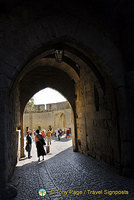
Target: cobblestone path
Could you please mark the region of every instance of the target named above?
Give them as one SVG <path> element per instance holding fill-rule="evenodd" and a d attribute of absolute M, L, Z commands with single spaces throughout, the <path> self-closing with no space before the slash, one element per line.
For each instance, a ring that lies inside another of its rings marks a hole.
<path fill-rule="evenodd" d="M 12 183 L 17 187 L 18 194 L 15 200 L 39 200 L 43 199 L 66 200 L 126 200 L 134 200 L 134 180 L 124 177 L 120 176 L 113 168 L 101 161 L 97 161 L 91 157 L 79 153 L 73 152 L 71 139 L 61 138 L 61 141 L 58 141 L 57 138 L 53 138 L 50 153 L 45 156 L 45 160 L 39 163 L 37 161 L 37 154 L 34 142 L 32 148 L 32 158 L 30 159 L 25 158 L 20 161 L 16 167 L 14 175 L 12 179 Z M 129 194 L 114 194 L 110 195 L 104 190 L 111 191 L 128 191 Z M 44 197 L 39 197 L 38 190 L 41 188 L 46 189 L 47 193 Z M 98 190 L 98 194 L 89 194 L 92 193 L 97 193 Z"/>

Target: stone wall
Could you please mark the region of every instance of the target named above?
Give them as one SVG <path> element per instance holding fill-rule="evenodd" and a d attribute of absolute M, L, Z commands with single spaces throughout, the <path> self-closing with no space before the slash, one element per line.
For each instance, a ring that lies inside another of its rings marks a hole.
<path fill-rule="evenodd" d="M 110 164 L 120 168 L 120 148 L 118 142 L 118 128 L 117 130 L 118 123 L 115 102 L 114 90 L 112 88 L 112 84 L 110 85 L 107 78 L 105 79 L 106 87 L 106 92 L 104 92 L 100 84 L 97 80 L 94 75 L 84 64 L 80 71 L 81 81 L 76 84 L 76 92 L 77 98 L 76 102 L 77 122 L 78 146 L 79 151 L 90 155 L 98 159 L 102 159 Z"/>
<path fill-rule="evenodd" d="M 60 103 L 46 104 L 46 108 L 45 109 L 45 105 L 34 105 L 34 107 L 32 109 L 31 106 L 26 106 L 23 116 L 23 129 L 26 134 L 27 127 L 30 129 L 38 129 L 38 127 L 42 127 L 40 128 L 43 129 L 47 130 L 49 127 L 50 124 L 51 126 L 54 130 L 60 128 L 62 129 L 67 128 L 71 128 L 71 129 L 73 133 L 74 127 L 74 125 L 73 114 L 68 102 L 62 102 Z"/>
<path fill-rule="evenodd" d="M 110 1 L 109 6 L 106 0 L 100 5 L 98 0 L 82 2 L 66 1 L 58 6 L 56 1 L 52 1 L 46 0 L 37 2 L 33 0 L 16 2 L 22 2 L 15 7 L 11 2 L 2 0 L 7 3 L 5 7 L 1 5 L 0 9 L 2 13 L 0 16 L 0 42 L 1 46 L 0 53 L 0 119 L 1 123 L 0 140 L 0 164 L 0 182 L 2 187 L 7 181 L 7 177 L 12 175 L 17 159 L 17 134 L 16 129 L 20 127 L 23 130 L 23 114 L 24 108 L 27 102 L 36 92 L 47 87 L 50 87 L 57 90 L 64 95 L 71 104 L 74 114 L 75 143 L 74 141 L 75 150 L 89 154 L 97 158 L 117 166 L 120 165 L 123 173 L 130 176 L 134 175 L 134 147 L 134 122 L 134 102 L 134 58 L 133 15 L 134 1 Z M 60 63 L 55 60 L 55 51 L 57 47 L 64 51 L 63 61 Z M 24 148 L 23 131 L 21 131 L 21 156 L 23 156 Z M 0 193 L 0 197 L 4 192 Z"/>

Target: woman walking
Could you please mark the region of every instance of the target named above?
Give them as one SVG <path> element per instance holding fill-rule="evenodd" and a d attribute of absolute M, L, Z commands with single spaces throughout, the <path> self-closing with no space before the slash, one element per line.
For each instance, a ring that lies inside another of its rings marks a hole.
<path fill-rule="evenodd" d="M 35 142 L 37 150 L 38 160 L 39 163 L 40 161 L 40 156 L 42 156 L 42 160 L 44 160 L 44 155 L 46 155 L 43 145 L 44 147 L 45 143 L 44 140 L 41 134 L 39 134 L 39 130 L 36 130 Z"/>

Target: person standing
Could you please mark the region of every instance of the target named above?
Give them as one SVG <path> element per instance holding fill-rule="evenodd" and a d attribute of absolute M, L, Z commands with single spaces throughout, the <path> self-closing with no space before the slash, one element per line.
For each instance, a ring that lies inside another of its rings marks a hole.
<path fill-rule="evenodd" d="M 28 156 L 29 160 L 31 157 L 31 153 L 32 143 L 32 139 L 30 133 L 30 131 L 28 131 L 27 134 L 26 141 L 28 148 Z"/>
<path fill-rule="evenodd" d="M 41 133 L 43 138 L 45 141 L 46 135 L 46 134 L 44 130 L 43 129 Z"/>
<path fill-rule="evenodd" d="M 58 130 L 58 140 L 60 140 L 61 135 L 62 137 L 62 132 L 61 128 L 59 129 Z"/>
<path fill-rule="evenodd" d="M 58 127 L 58 139 L 60 142 L 61 133 L 60 129 Z"/>
<path fill-rule="evenodd" d="M 47 134 L 46 132 L 47 141 L 47 145 L 49 145 L 50 144 L 51 146 L 51 132 L 48 128 Z"/>
<path fill-rule="evenodd" d="M 58 130 L 56 128 L 55 133 L 55 137 L 58 137 Z"/>
<path fill-rule="evenodd" d="M 35 142 L 37 150 L 38 162 L 40 162 L 40 156 L 42 156 L 42 160 L 44 160 L 44 155 L 46 155 L 46 153 L 44 149 L 44 147 L 45 143 L 43 138 L 41 134 L 39 134 L 39 130 L 36 130 Z"/>

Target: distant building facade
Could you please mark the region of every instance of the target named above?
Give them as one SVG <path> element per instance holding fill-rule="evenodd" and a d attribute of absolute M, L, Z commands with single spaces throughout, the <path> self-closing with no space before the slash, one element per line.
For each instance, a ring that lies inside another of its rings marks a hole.
<path fill-rule="evenodd" d="M 46 104 L 46 106 L 43 104 L 31 106 L 27 105 L 24 111 L 23 118 L 23 130 L 25 134 L 26 132 L 26 130 L 29 129 L 43 129 L 47 130 L 49 127 L 50 124 L 51 126 L 54 130 L 59 128 L 63 129 L 67 128 L 71 128 L 73 131 L 74 123 L 72 110 L 68 102 L 67 101 L 65 102 L 49 104 Z"/>

